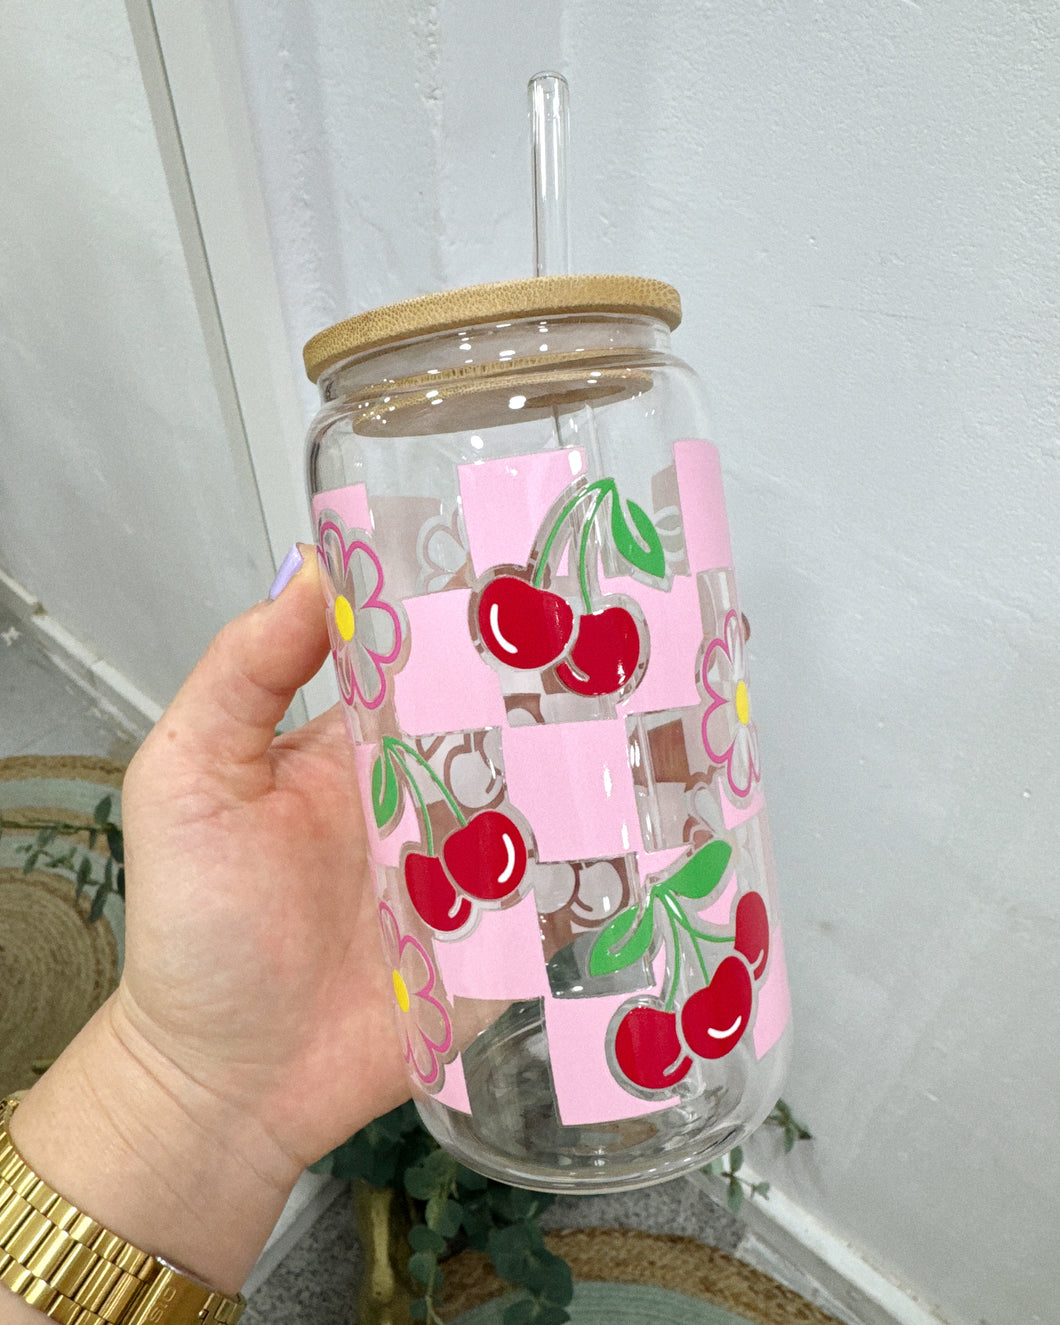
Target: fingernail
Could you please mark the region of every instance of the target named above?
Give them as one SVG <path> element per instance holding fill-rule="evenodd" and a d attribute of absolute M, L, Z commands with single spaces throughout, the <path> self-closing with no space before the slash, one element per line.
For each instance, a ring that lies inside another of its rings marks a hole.
<path fill-rule="evenodd" d="M 303 557 L 297 542 L 291 546 L 280 566 L 268 593 L 269 600 L 275 600 L 301 567 L 303 563 Z"/>

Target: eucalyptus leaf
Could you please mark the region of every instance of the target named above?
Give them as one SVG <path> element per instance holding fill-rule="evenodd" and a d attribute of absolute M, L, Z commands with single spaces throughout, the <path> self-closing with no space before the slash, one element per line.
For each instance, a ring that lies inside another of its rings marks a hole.
<path fill-rule="evenodd" d="M 408 1236 L 409 1244 L 413 1252 L 428 1252 L 438 1256 L 444 1254 L 448 1246 L 447 1239 L 439 1232 L 425 1224 L 416 1224 L 410 1230 Z"/>
<path fill-rule="evenodd" d="M 381 828 L 391 821 L 397 812 L 400 795 L 400 787 L 389 752 L 385 748 L 383 752 L 373 763 L 371 783 L 373 812 L 377 826 Z"/>
<path fill-rule="evenodd" d="M 631 529 L 625 517 L 622 503 L 616 491 L 612 493 L 611 508 L 611 533 L 615 548 L 623 559 L 637 569 L 654 577 L 661 578 L 665 575 L 665 555 L 660 537 L 650 517 L 640 506 L 631 501 L 626 504 L 636 532 Z"/>
<path fill-rule="evenodd" d="M 434 1285 L 438 1272 L 438 1264 L 436 1256 L 432 1252 L 422 1251 L 413 1253 L 410 1257 L 408 1263 L 408 1269 L 411 1276 L 430 1290 Z"/>
<path fill-rule="evenodd" d="M 524 1273 L 523 1281 L 531 1292 L 553 1304 L 564 1306 L 573 1299 L 573 1278 L 571 1267 L 562 1258 L 547 1250 L 542 1250 L 535 1255 Z"/>
<path fill-rule="evenodd" d="M 595 942 L 590 955 L 589 968 L 591 976 L 602 976 L 628 967 L 645 955 L 649 948 L 653 934 L 653 920 L 651 907 L 638 917 L 638 907 L 634 905 L 618 913 L 602 930 Z"/>
<path fill-rule="evenodd" d="M 106 834 L 109 852 L 117 864 L 124 864 L 124 851 L 123 836 L 121 830 L 112 826 L 106 830 Z"/>
<path fill-rule="evenodd" d="M 734 1174 L 738 1172 L 743 1164 L 744 1156 L 742 1148 L 738 1146 L 732 1149 L 729 1153 L 729 1166 L 730 1172 Z"/>
<path fill-rule="evenodd" d="M 112 796 L 108 795 L 99 801 L 95 808 L 93 817 L 98 825 L 105 828 L 110 821 L 112 805 Z"/>
<path fill-rule="evenodd" d="M 502 1317 L 503 1325 L 538 1325 L 540 1317 L 536 1304 L 527 1298 L 521 1298 L 505 1306 Z"/>
<path fill-rule="evenodd" d="M 727 1203 L 729 1210 L 734 1214 L 739 1214 L 743 1203 L 743 1190 L 740 1180 L 735 1176 L 729 1179 Z"/>
<path fill-rule="evenodd" d="M 437 1219 L 433 1226 L 446 1239 L 454 1237 L 457 1233 L 461 1225 L 461 1207 L 459 1203 L 450 1199 L 441 1203 Z"/>
<path fill-rule="evenodd" d="M 111 890 L 105 885 L 101 885 L 98 889 L 93 899 L 88 916 L 88 923 L 95 923 L 102 917 L 106 900 Z"/>
<path fill-rule="evenodd" d="M 693 900 L 700 900 L 708 896 L 717 887 L 724 875 L 731 857 L 732 849 L 728 843 L 720 840 L 714 840 L 702 847 L 672 876 L 656 886 L 671 894 Z"/>
<path fill-rule="evenodd" d="M 485 1176 L 459 1163 L 457 1169 L 456 1180 L 459 1187 L 466 1191 L 483 1192 L 487 1189 L 488 1181 Z"/>
<path fill-rule="evenodd" d="M 520 1223 L 492 1230 L 488 1238 L 488 1250 L 498 1275 L 509 1282 L 521 1283 L 531 1261 L 532 1251 L 530 1229 L 524 1224 Z"/>

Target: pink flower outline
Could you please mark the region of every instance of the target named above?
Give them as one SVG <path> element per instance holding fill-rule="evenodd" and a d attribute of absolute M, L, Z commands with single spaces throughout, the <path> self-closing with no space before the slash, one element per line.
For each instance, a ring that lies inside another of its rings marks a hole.
<path fill-rule="evenodd" d="M 390 963 L 395 991 L 395 1001 L 400 1017 L 400 1031 L 405 1041 L 404 1059 L 425 1087 L 437 1086 L 443 1074 L 443 1057 L 453 1045 L 452 1025 L 445 1007 L 431 995 L 436 983 L 436 971 L 424 947 L 412 935 L 402 934 L 394 911 L 384 902 L 380 902 L 379 911 L 385 958 Z"/>
<path fill-rule="evenodd" d="M 345 703 L 352 706 L 358 698 L 365 709 L 374 710 L 381 706 L 387 694 L 387 679 L 384 668 L 396 660 L 401 650 L 404 638 L 401 619 L 396 608 L 381 596 L 384 585 L 383 568 L 375 552 L 364 540 L 353 538 L 347 543 L 348 533 L 332 518 L 321 522 L 318 534 L 318 554 L 326 572 L 323 583 L 328 609 L 327 622 L 340 692 Z M 346 639 L 338 624 L 335 606 L 342 598 L 355 624 L 352 636 Z M 366 628 L 373 639 L 384 638 L 392 632 L 393 643 L 381 651 L 366 644 L 363 638 Z M 358 591 L 360 583 L 372 585 L 366 595 Z M 375 677 L 375 685 L 365 684 L 365 674 Z"/>
<path fill-rule="evenodd" d="M 705 650 L 701 671 L 701 683 L 711 701 L 702 719 L 702 736 L 705 749 L 713 763 L 724 767 L 729 786 L 735 796 L 741 799 L 748 797 L 754 784 L 761 779 L 757 729 L 749 714 L 745 644 L 740 616 L 733 608 L 725 616 L 722 637 L 713 639 Z"/>

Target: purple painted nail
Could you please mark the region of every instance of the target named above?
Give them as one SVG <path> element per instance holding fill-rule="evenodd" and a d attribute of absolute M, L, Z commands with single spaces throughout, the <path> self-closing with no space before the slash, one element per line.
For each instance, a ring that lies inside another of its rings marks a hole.
<path fill-rule="evenodd" d="M 304 563 L 302 554 L 296 542 L 291 547 L 280 566 L 268 593 L 269 600 L 275 600 Z"/>

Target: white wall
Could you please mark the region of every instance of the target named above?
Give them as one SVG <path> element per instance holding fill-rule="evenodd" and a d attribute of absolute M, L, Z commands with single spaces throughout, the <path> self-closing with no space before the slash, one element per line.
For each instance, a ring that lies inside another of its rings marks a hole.
<path fill-rule="evenodd" d="M 374 304 L 445 286 L 529 272 L 524 82 L 537 68 L 559 67 L 572 81 L 575 267 L 657 274 L 681 288 L 687 315 L 674 344 L 709 383 L 724 458 L 743 598 L 754 625 L 756 695 L 784 899 L 799 1037 L 788 1098 L 818 1137 L 810 1153 L 771 1163 L 773 1181 L 953 1323 L 1054 1321 L 1060 1224 L 1060 1066 L 1057 723 L 1060 458 L 1056 370 L 1059 243 L 1056 136 L 1057 7 L 1046 0 L 968 6 L 672 3 L 655 16 L 631 0 L 580 0 L 535 4 L 237 0 L 236 11 L 294 363 L 302 341 L 325 324 Z"/>
<path fill-rule="evenodd" d="M 211 333 L 200 317 L 122 0 L 52 0 L 46 11 L 17 5 L 5 9 L 0 55 L 0 454 L 0 568 L 42 601 L 54 619 L 158 704 L 167 701 L 220 623 L 264 594 L 271 577 L 271 562 L 231 385 L 206 347 Z"/>

